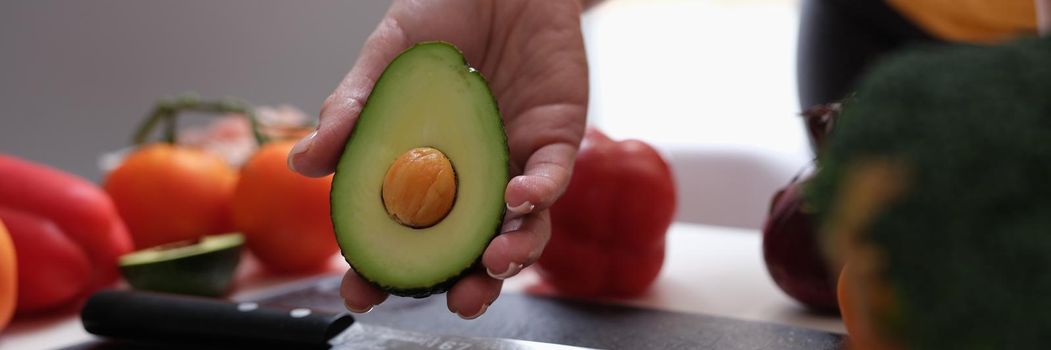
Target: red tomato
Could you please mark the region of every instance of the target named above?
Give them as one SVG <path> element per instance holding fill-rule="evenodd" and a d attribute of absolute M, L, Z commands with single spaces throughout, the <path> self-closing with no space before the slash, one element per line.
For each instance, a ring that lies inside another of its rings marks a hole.
<path fill-rule="evenodd" d="M 308 178 L 292 172 L 287 165 L 287 156 L 295 141 L 290 141 L 266 144 L 242 168 L 235 193 L 233 206 L 234 218 L 237 228 L 245 234 L 247 245 L 254 255 L 270 270 L 281 272 L 298 272 L 319 269 L 339 250 L 331 224 L 329 204 L 329 194 L 332 177 Z"/>
<path fill-rule="evenodd" d="M 589 129 L 576 160 L 573 177 L 565 193 L 551 208 L 552 226 L 552 237 L 538 263 L 542 278 L 562 293 L 579 296 L 632 296 L 640 294 L 653 283 L 663 264 L 666 232 L 672 221 L 676 206 L 676 192 L 670 168 L 656 150 L 641 141 L 633 140 L 615 142 L 595 129 Z"/>
<path fill-rule="evenodd" d="M 19 281 L 17 294 L 18 304 L 17 309 L 19 313 L 41 311 L 61 306 L 85 295 L 90 288 L 92 280 L 92 265 L 84 251 L 74 242 L 65 235 L 58 225 L 42 217 L 6 208 L 0 208 L 0 217 L 10 231 L 16 252 Z"/>

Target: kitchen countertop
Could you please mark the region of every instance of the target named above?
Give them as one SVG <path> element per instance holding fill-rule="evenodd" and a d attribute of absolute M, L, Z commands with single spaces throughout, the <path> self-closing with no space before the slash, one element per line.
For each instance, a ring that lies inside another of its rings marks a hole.
<path fill-rule="evenodd" d="M 668 233 L 666 261 L 663 269 L 654 286 L 640 298 L 616 301 L 624 304 L 680 312 L 709 314 L 746 320 L 771 322 L 841 333 L 845 332 L 839 317 L 810 314 L 781 292 L 769 277 L 762 262 L 759 231 L 753 230 L 681 223 L 675 223 Z M 0 337 L 0 349 L 48 349 L 70 345 L 89 340 L 93 337 L 83 330 L 75 314 L 68 314 L 32 319 L 17 319 Z M 255 261 L 249 258 L 239 270 L 239 285 L 233 299 L 245 299 L 317 276 L 273 276 L 262 272 Z M 504 293 L 524 292 L 539 281 L 535 272 L 528 269 L 505 283 Z M 325 274 L 338 274 L 347 266 L 340 256 L 334 256 L 331 265 Z"/>

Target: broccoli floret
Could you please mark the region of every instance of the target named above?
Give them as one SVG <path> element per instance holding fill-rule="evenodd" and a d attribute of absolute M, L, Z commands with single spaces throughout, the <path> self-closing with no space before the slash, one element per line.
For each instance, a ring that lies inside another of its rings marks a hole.
<path fill-rule="evenodd" d="M 851 99 L 845 102 L 820 164 L 821 170 L 808 194 L 813 204 L 829 223 L 849 166 L 870 158 L 893 159 L 907 168 L 907 190 L 884 207 L 864 229 L 867 242 L 881 251 L 886 282 L 897 301 L 899 318 L 888 322 L 902 344 L 911 349 L 1024 349 L 1047 348 L 1051 342 L 1051 39 L 1028 38 L 1000 46 L 961 45 L 915 48 L 883 62 L 864 79 Z"/>

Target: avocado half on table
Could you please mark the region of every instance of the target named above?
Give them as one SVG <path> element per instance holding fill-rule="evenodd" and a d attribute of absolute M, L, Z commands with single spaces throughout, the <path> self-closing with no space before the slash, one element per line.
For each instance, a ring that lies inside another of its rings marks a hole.
<path fill-rule="evenodd" d="M 232 282 L 235 270 L 239 263 L 244 243 L 244 236 L 238 232 L 220 235 L 206 236 L 196 240 L 181 241 L 141 250 L 124 255 L 119 260 L 119 267 L 122 274 L 134 289 L 173 293 L 216 297 L 221 296 L 228 292 Z"/>
<path fill-rule="evenodd" d="M 444 292 L 475 265 L 491 240 L 499 230 L 504 214 L 504 190 L 508 180 L 508 150 L 506 136 L 496 102 L 481 74 L 469 66 L 458 48 L 443 42 L 418 43 L 394 59 L 380 76 L 352 131 L 336 170 L 331 189 L 331 213 L 334 229 L 344 257 L 358 274 L 375 285 L 395 295 L 421 297 Z"/>

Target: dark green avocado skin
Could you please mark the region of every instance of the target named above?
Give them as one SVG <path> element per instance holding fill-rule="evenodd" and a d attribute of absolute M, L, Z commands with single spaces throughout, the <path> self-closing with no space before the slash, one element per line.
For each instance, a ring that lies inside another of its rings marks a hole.
<path fill-rule="evenodd" d="M 371 280 L 364 276 L 360 276 L 370 283 L 384 291 L 392 295 L 403 297 L 424 298 L 437 294 L 441 294 L 447 292 L 455 283 L 477 267 L 480 264 L 476 263 L 475 264 L 456 275 L 446 280 L 429 287 L 420 288 L 402 289 L 381 285 Z"/>
<path fill-rule="evenodd" d="M 126 266 L 120 267 L 122 273 L 130 285 L 136 289 L 181 294 L 217 297 L 225 295 L 229 289 L 234 275 L 234 271 L 239 263 L 243 245 L 236 246 L 205 253 L 157 263 Z"/>
<path fill-rule="evenodd" d="M 380 289 L 392 295 L 403 297 L 424 298 L 432 295 L 445 293 L 458 281 L 468 274 L 480 268 L 482 255 L 480 254 L 477 260 L 471 265 L 447 279 L 427 287 L 403 289 L 379 284 L 365 275 L 358 273 L 361 278 Z M 446 45 L 458 51 L 461 51 L 451 43 L 440 41 L 418 42 L 411 48 L 404 50 L 407 51 L 422 45 Z M 470 66 L 465 57 L 462 63 L 468 73 L 476 76 L 488 85 L 486 78 L 477 70 Z M 496 230 L 488 242 L 490 242 L 498 235 L 506 212 L 506 207 L 498 217 L 495 224 Z M 509 151 L 506 132 L 501 133 L 503 138 L 504 154 L 510 154 Z M 490 93 L 493 104 L 497 108 L 497 112 L 502 116 L 496 98 Z M 353 128 L 348 140 L 354 137 L 359 128 Z M 504 131 L 506 126 L 501 116 L 500 121 L 500 129 Z M 335 186 L 331 186 L 330 191 L 330 198 L 334 198 L 334 192 Z M 345 259 L 353 270 L 355 264 L 349 259 Z M 330 205 L 330 216 L 336 215 L 332 210 Z M 510 169 L 509 159 L 505 158 L 509 163 L 505 166 Z M 340 236 L 337 234 L 337 242 Z M 505 182 L 511 180 L 506 178 Z M 364 103 L 367 107 L 368 102 Z"/>

